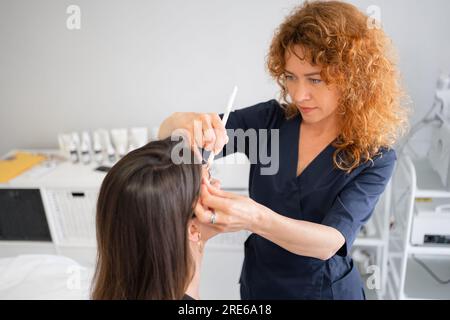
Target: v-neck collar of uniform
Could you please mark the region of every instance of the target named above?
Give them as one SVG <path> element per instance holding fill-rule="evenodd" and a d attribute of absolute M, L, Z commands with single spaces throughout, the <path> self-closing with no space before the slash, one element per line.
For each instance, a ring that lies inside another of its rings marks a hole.
<path fill-rule="evenodd" d="M 318 172 L 318 170 L 314 171 L 314 167 L 323 157 L 327 156 L 331 156 L 331 155 L 335 148 L 333 145 L 334 140 L 331 142 L 323 149 L 316 156 L 302 171 L 298 176 L 297 171 L 299 156 L 299 146 L 301 131 L 301 125 L 302 119 L 299 113 L 295 118 L 295 125 L 293 126 L 296 131 L 296 135 L 297 137 L 295 147 L 293 148 L 293 152 L 291 152 L 291 161 L 293 157 L 293 169 L 294 171 L 292 175 L 295 180 L 299 181 L 304 179 L 304 177 L 309 175 L 309 171 L 313 170 L 312 172 Z"/>

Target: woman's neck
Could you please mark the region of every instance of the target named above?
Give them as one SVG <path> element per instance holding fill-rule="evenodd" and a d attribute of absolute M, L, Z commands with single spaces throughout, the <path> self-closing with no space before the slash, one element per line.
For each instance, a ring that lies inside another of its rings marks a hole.
<path fill-rule="evenodd" d="M 330 116 L 318 122 L 314 123 L 309 123 L 302 121 L 301 126 L 304 130 L 306 129 L 310 134 L 316 137 L 333 137 L 335 138 L 338 134 L 339 130 L 338 129 L 339 124 L 336 116 L 331 114 Z"/>
<path fill-rule="evenodd" d="M 186 291 L 186 294 L 195 299 L 197 300 L 201 299 L 199 297 L 200 276 L 201 268 L 201 264 L 203 256 L 203 254 L 198 252 L 194 254 L 195 266 L 195 272 L 193 277 Z"/>

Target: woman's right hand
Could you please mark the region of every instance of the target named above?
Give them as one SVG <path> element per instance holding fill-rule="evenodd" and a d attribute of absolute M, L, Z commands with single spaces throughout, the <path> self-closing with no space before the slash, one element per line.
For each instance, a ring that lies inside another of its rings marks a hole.
<path fill-rule="evenodd" d="M 177 112 L 171 115 L 171 116 L 164 120 L 159 129 L 159 139 L 164 139 L 171 136 L 175 131 L 182 130 L 186 134 L 190 144 L 194 151 L 197 152 L 198 148 L 203 148 L 216 154 L 220 152 L 228 141 L 228 137 L 224 126 L 218 114 L 212 113 Z"/>

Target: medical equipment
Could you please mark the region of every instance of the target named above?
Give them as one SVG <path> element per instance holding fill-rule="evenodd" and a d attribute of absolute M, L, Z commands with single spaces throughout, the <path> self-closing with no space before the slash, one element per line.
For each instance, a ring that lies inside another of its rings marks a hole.
<path fill-rule="evenodd" d="M 431 167 L 439 176 L 440 180 L 442 184 L 445 188 L 450 188 L 450 177 L 449 173 L 450 169 L 450 122 L 444 121 L 439 128 L 433 128 L 432 139 L 431 138 L 430 148 L 427 155 L 428 160 Z"/>
<path fill-rule="evenodd" d="M 427 156 L 432 169 L 438 173 L 441 180 L 442 185 L 447 188 L 450 188 L 450 123 L 450 76 L 446 76 L 442 75 L 438 81 L 435 99 L 437 103 L 439 103 L 440 107 L 435 114 L 435 117 L 441 121 L 439 126 L 433 128 L 432 138 L 429 150 Z"/>
<path fill-rule="evenodd" d="M 449 120 L 450 114 L 450 75 L 444 74 L 442 74 L 438 80 L 437 84 L 437 88 L 435 96 L 436 100 L 438 100 L 441 104 L 441 109 L 437 116 L 442 115 L 443 120 Z"/>
<path fill-rule="evenodd" d="M 439 271 L 440 265 L 445 270 L 450 252 L 449 238 L 450 228 L 450 213 L 449 209 L 450 199 L 449 169 L 450 137 L 450 75 L 443 74 L 438 81 L 433 103 L 422 119 L 413 126 L 401 144 L 396 148 L 398 159 L 392 181 L 392 192 L 391 223 L 389 235 L 388 274 L 384 296 L 390 299 L 448 299 L 449 295 L 448 286 L 443 286 L 448 275 L 444 272 L 438 272 L 439 278 L 434 270 Z M 412 137 L 424 128 L 432 128 L 432 139 L 426 154 L 417 152 L 412 143 Z"/>
<path fill-rule="evenodd" d="M 411 236 L 411 243 L 414 245 L 439 244 L 445 244 L 450 245 L 450 199 L 417 199 L 414 208 L 414 213 Z"/>
<path fill-rule="evenodd" d="M 430 109 L 423 118 L 412 127 L 409 133 L 397 150 L 399 154 L 403 153 L 405 147 L 414 135 L 422 129 L 428 126 L 433 127 L 432 140 L 427 155 L 428 162 L 431 167 L 439 176 L 442 184 L 445 188 L 450 189 L 450 102 L 450 75 L 446 74 L 442 74 L 438 80 L 435 95 L 434 101 Z M 414 154 L 414 150 L 409 150 Z"/>
<path fill-rule="evenodd" d="M 424 178 L 431 179 L 431 174 L 435 175 L 436 184 L 433 189 L 438 188 L 444 190 L 450 190 L 450 75 L 441 75 L 438 81 L 436 91 L 434 104 L 424 118 L 415 125 L 411 131 L 409 138 L 420 129 L 428 125 L 432 125 L 432 136 L 430 146 L 425 158 L 422 162 L 417 159 L 416 164 L 421 168 L 422 166 L 431 168 L 429 174 Z M 414 206 L 414 213 L 412 221 L 411 240 L 411 245 L 444 244 L 450 244 L 450 200 L 446 199 L 433 198 L 426 199 L 417 199 Z"/>

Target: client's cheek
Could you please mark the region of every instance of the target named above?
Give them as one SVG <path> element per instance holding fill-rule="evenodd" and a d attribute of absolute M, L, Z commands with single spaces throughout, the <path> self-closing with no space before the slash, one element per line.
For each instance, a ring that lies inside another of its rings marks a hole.
<path fill-rule="evenodd" d="M 216 229 L 206 224 L 203 224 L 203 223 L 199 225 L 199 228 L 201 232 L 203 241 L 206 241 L 215 236 L 219 233 Z"/>
<path fill-rule="evenodd" d="M 215 187 L 219 189 L 221 188 L 221 185 L 220 180 L 216 179 L 211 179 L 210 183 Z"/>
<path fill-rule="evenodd" d="M 202 165 L 202 176 L 203 180 L 209 181 L 210 179 L 210 173 L 207 167 L 206 166 L 205 164 L 203 167 Z"/>

